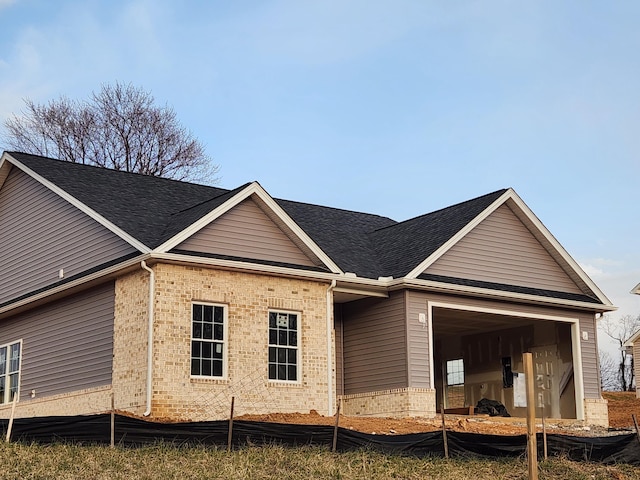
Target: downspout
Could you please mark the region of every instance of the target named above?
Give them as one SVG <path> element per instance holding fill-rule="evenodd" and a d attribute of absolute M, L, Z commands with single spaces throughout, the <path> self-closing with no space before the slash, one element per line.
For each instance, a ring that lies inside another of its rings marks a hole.
<path fill-rule="evenodd" d="M 155 283 L 155 275 L 153 270 L 147 266 L 144 260 L 141 263 L 141 267 L 145 270 L 149 272 L 149 294 L 148 317 L 148 337 L 147 360 L 146 394 L 146 409 L 142 416 L 148 417 L 151 413 L 152 397 L 152 393 L 153 345 L 153 333 L 154 311 Z"/>
<path fill-rule="evenodd" d="M 332 358 L 332 341 L 333 319 L 333 301 L 332 292 L 337 283 L 334 278 L 327 290 L 326 299 L 327 303 L 326 308 L 327 308 L 326 312 L 327 340 L 327 381 L 328 403 L 328 416 L 332 416 L 334 403 L 333 392 Z"/>

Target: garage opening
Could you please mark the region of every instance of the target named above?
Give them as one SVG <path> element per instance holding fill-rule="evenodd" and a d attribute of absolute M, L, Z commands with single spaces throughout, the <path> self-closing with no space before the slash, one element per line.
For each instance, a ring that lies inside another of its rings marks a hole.
<path fill-rule="evenodd" d="M 522 353 L 531 352 L 534 356 L 536 415 L 548 418 L 576 418 L 576 392 L 574 382 L 572 335 L 572 323 L 566 322 L 439 307 L 434 306 L 431 313 L 432 323 L 434 372 L 434 383 L 436 390 L 436 405 L 443 405 L 447 408 L 475 407 L 480 400 L 485 399 L 500 402 L 511 416 L 526 417 L 526 408 L 517 405 L 518 389 L 525 383 L 517 381 L 523 377 Z"/>

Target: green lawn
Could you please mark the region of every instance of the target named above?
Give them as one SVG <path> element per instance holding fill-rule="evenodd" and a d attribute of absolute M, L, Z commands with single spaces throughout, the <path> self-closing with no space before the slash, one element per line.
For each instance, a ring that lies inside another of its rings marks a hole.
<path fill-rule="evenodd" d="M 333 454 L 325 448 L 315 447 L 288 448 L 279 446 L 257 447 L 243 447 L 228 454 L 224 448 L 210 447 L 189 447 L 177 448 L 162 444 L 141 448 L 111 448 L 102 446 L 58 445 L 25 445 L 17 443 L 0 445 L 0 479 L 253 479 L 457 479 L 494 479 L 527 479 L 527 465 L 524 459 L 487 460 L 469 459 L 446 460 L 439 458 L 423 459 L 383 454 L 370 451 L 359 451 Z M 539 479 L 608 479 L 640 479 L 640 468 L 627 465 L 606 466 L 597 464 L 572 462 L 565 459 L 555 459 L 539 464 Z"/>

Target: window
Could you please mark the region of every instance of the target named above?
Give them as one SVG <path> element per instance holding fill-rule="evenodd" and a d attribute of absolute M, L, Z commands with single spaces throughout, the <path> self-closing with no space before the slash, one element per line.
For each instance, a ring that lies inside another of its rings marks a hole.
<path fill-rule="evenodd" d="M 225 368 L 226 307 L 219 305 L 198 304 L 194 303 L 192 307 L 192 329 L 191 352 L 191 375 L 206 377 L 224 377 Z"/>
<path fill-rule="evenodd" d="M 294 381 L 298 381 L 298 314 L 294 313 L 278 312 L 269 312 L 269 336 L 268 359 L 268 378 L 271 380 Z"/>
<path fill-rule="evenodd" d="M 447 385 L 450 386 L 460 385 L 464 384 L 464 368 L 462 359 L 458 359 L 447 361 Z"/>
<path fill-rule="evenodd" d="M 0 345 L 0 404 L 10 403 L 19 392 L 19 382 L 21 358 L 21 349 L 22 341 L 9 344 Z"/>
<path fill-rule="evenodd" d="M 446 362 L 446 385 L 445 406 L 448 408 L 464 407 L 466 405 L 465 398 L 464 375 L 464 364 L 463 359 L 455 359 Z"/>

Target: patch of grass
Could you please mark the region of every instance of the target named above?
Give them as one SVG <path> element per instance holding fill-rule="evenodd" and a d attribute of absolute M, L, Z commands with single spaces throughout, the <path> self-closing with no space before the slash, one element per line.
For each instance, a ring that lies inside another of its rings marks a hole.
<path fill-rule="evenodd" d="M 472 479 L 511 480 L 527 478 L 527 463 L 521 459 L 464 459 L 420 458 L 391 455 L 365 450 L 334 454 L 325 448 L 315 447 L 288 448 L 280 446 L 246 447 L 227 453 L 226 449 L 218 447 L 178 447 L 162 444 L 139 448 L 116 448 L 62 444 L 54 445 L 32 445 L 1 443 L 0 447 L 1 479 L 133 479 L 254 479 L 258 480 L 339 479 L 344 480 L 367 479 L 438 479 L 447 480 Z M 597 464 L 572 462 L 562 457 L 539 463 L 540 480 L 557 479 L 567 480 L 596 479 L 640 479 L 640 468 L 627 465 L 606 466 Z"/>

